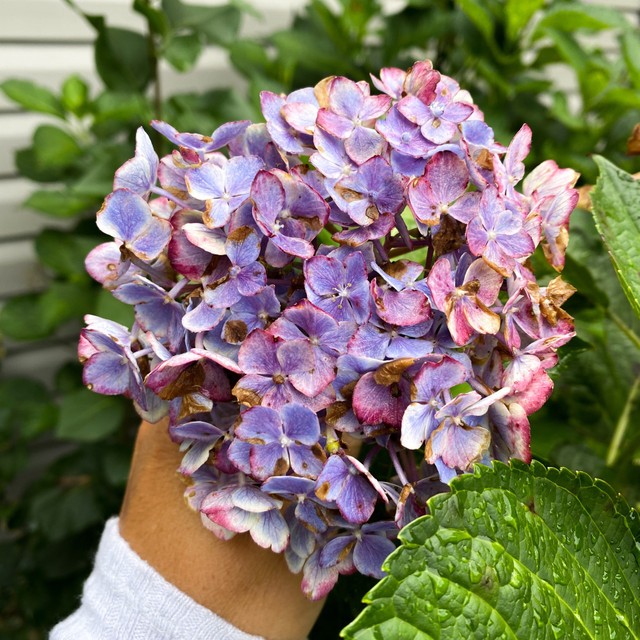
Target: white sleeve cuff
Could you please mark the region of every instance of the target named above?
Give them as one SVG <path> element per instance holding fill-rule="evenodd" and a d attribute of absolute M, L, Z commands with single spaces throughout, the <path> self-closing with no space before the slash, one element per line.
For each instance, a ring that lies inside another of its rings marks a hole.
<path fill-rule="evenodd" d="M 166 580 L 154 569 L 137 555 L 119 533 L 118 518 L 112 518 L 107 523 L 100 542 L 93 571 L 84 585 L 81 607 L 66 619 L 55 626 L 50 635 L 51 640 L 265 640 L 260 637 L 242 632 L 229 623 L 195 601 Z"/>

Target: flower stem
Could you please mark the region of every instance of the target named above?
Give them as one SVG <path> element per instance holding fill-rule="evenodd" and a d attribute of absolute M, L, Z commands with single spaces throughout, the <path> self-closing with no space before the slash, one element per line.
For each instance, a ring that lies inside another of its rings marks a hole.
<path fill-rule="evenodd" d="M 373 241 L 373 246 L 380 260 L 385 263 L 388 262 L 388 255 L 382 244 L 378 238 Z"/>
<path fill-rule="evenodd" d="M 607 455 L 606 462 L 607 466 L 612 467 L 615 463 L 618 457 L 621 444 L 630 422 L 630 415 L 635 401 L 640 391 L 640 376 L 638 376 L 635 381 L 629 393 L 624 407 L 617 422 L 616 427 Z"/>
<path fill-rule="evenodd" d="M 147 264 L 136 256 L 129 252 L 128 256 L 127 256 L 131 263 L 140 269 L 149 276 L 153 277 L 158 285 L 171 288 L 176 284 L 167 277 L 164 273 L 150 265 Z"/>
<path fill-rule="evenodd" d="M 618 314 L 611 309 L 607 307 L 606 312 L 607 314 L 614 323 L 635 346 L 640 349 L 640 338 L 623 320 Z"/>
<path fill-rule="evenodd" d="M 177 297 L 189 283 L 189 278 L 183 278 L 176 283 L 170 290 L 167 295 L 175 300 Z"/>
<path fill-rule="evenodd" d="M 406 477 L 405 472 L 401 464 L 396 451 L 394 443 L 390 443 L 388 451 L 398 477 L 403 486 L 410 484 Z"/>
<path fill-rule="evenodd" d="M 400 236 L 408 249 L 411 250 L 413 249 L 413 243 L 409 234 L 409 232 L 401 213 L 397 213 L 395 216 L 395 220 L 398 231 Z"/>
<path fill-rule="evenodd" d="M 177 204 L 182 208 L 187 209 L 189 208 L 188 204 L 175 196 L 168 191 L 157 186 L 153 186 L 150 191 L 160 196 L 165 197 L 173 202 Z"/>

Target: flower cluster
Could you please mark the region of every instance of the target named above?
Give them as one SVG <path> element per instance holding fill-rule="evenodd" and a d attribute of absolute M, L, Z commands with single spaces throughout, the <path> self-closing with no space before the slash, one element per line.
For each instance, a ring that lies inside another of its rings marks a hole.
<path fill-rule="evenodd" d="M 163 121 L 151 125 L 177 147 L 160 160 L 144 130 L 138 130 L 135 156 L 116 172 L 113 190 L 96 216 L 99 228 L 114 239 L 89 253 L 86 269 L 119 300 L 135 307 L 132 329 L 89 315 L 79 343 L 85 383 L 96 392 L 130 396 L 141 416 L 153 422 L 168 414 L 170 435 L 185 454 L 179 471 L 191 479 L 186 499 L 212 533 L 224 539 L 245 531 L 260 545 L 285 554 L 291 571 L 303 573 L 302 587 L 310 598 L 324 597 L 340 575 L 357 571 L 378 578 L 398 528 L 424 513 L 426 499 L 476 462 L 530 458 L 528 416 L 543 405 L 554 386 L 547 372 L 557 361 L 556 350 L 574 335 L 572 318 L 560 307 L 573 291 L 559 277 L 539 287 L 527 260 L 539 245 L 555 270 L 563 269 L 569 216 L 577 202 L 576 173 L 546 160 L 524 179 L 524 163 L 531 144 L 531 130 L 525 124 L 507 147 L 500 145 L 468 93 L 423 60 L 407 71 L 385 67 L 372 85 L 335 76 L 286 96 L 264 91 L 260 99 L 266 123 L 230 122 L 208 136 L 179 132 Z"/>

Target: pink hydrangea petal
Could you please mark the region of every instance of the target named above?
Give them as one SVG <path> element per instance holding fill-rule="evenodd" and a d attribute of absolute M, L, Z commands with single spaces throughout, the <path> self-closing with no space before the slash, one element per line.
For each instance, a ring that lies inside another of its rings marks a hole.
<path fill-rule="evenodd" d="M 353 408 L 356 416 L 363 424 L 376 425 L 384 423 L 394 427 L 400 427 L 403 414 L 409 403 L 408 384 L 406 388 L 402 379 L 400 383 L 388 386 L 376 383 L 373 373 L 366 373 L 358 380 L 353 393 Z"/>
<path fill-rule="evenodd" d="M 456 468 L 466 471 L 470 470 L 474 462 L 480 461 L 490 445 L 491 439 L 490 431 L 482 427 L 475 427 L 459 426 L 448 420 L 434 431 L 426 445 L 425 456 L 426 460 L 433 464 L 437 458 L 441 458 L 444 463 L 452 468 Z"/>

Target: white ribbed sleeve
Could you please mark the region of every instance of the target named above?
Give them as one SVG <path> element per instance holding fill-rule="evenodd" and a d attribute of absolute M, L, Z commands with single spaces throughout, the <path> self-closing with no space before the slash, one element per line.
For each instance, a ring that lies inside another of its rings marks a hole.
<path fill-rule="evenodd" d="M 166 580 L 154 569 L 137 555 L 120 535 L 117 518 L 112 518 L 107 523 L 101 539 L 93 570 L 84 586 L 81 605 L 74 613 L 54 627 L 50 635 L 50 640 L 263 640 L 263 638 L 242 632 L 226 621 L 199 604 Z"/>

